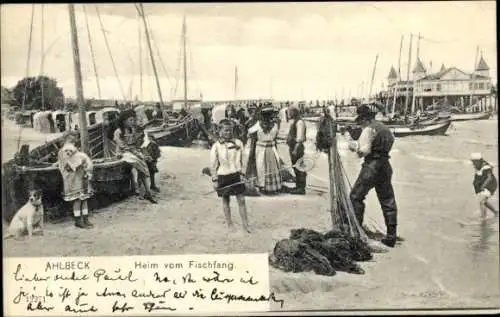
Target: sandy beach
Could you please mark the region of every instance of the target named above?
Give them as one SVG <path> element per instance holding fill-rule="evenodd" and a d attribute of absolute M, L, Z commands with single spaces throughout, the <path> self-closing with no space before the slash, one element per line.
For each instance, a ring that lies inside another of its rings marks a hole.
<path fill-rule="evenodd" d="M 359 264 L 367 272 L 363 275 L 355 275 L 339 272 L 333 277 L 318 276 L 311 273 L 290 274 L 270 268 L 271 287 L 278 297 L 285 300 L 284 310 L 330 310 L 353 309 L 498 307 L 500 303 L 498 261 L 498 219 L 489 220 L 487 227 L 489 234 L 486 238 L 482 228 L 463 229 L 457 221 L 471 216 L 477 208 L 471 188 L 472 168 L 464 163 L 470 151 L 481 150 L 492 164 L 498 164 L 496 121 L 456 124 L 446 137 L 398 139 L 393 154 L 394 182 L 400 215 L 399 232 L 407 241 L 386 253 L 375 254 L 373 261 Z M 70 219 L 62 223 L 46 225 L 45 236 L 37 237 L 30 242 L 10 240 L 4 241 L 4 256 L 98 256 L 218 253 L 271 253 L 276 242 L 288 236 L 291 229 L 303 227 L 320 231 L 328 230 L 331 223 L 328 196 L 311 191 L 305 196 L 249 197 L 247 203 L 252 233 L 230 232 L 226 229 L 220 201 L 212 191 L 210 178 L 201 174 L 201 169 L 209 165 L 209 153 L 206 149 L 163 147 L 160 163 L 158 205 L 153 205 L 133 197 L 103 209 L 96 210 L 91 219 L 95 226 L 93 230 L 77 230 Z M 317 158 L 315 168 L 310 172 L 309 183 L 319 186 L 329 186 L 322 181 L 328 178 L 326 157 L 323 153 Z M 339 149 L 350 180 L 354 182 L 361 162 L 346 150 L 346 144 L 339 141 Z M 384 229 L 382 215 L 374 191 L 367 197 L 367 217 Z M 236 202 L 232 199 L 232 216 L 239 230 L 241 222 L 237 210 Z M 279 147 L 283 157 L 288 163 L 288 157 L 285 147 Z M 313 144 L 308 144 L 307 155 L 313 155 Z M 277 305 L 272 310 L 281 310 Z M 308 134 L 315 134 L 310 128 Z M 498 193 L 494 199 L 498 202 Z"/>

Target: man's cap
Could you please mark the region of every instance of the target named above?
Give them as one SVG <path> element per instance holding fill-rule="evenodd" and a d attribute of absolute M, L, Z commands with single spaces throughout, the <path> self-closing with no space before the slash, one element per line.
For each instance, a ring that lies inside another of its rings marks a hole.
<path fill-rule="evenodd" d="M 483 159 L 482 158 L 482 157 L 481 153 L 475 152 L 476 153 L 471 153 L 470 158 L 471 161 L 475 161 Z"/>
<path fill-rule="evenodd" d="M 218 123 L 222 126 L 229 127 L 234 127 L 234 122 L 232 120 L 228 119 L 223 119 Z"/>
<path fill-rule="evenodd" d="M 375 117 L 375 113 L 371 110 L 369 106 L 365 105 L 360 105 L 362 106 L 357 107 L 356 111 L 357 115 L 356 119 L 355 117 L 355 122 L 358 123 L 361 121 L 366 120 L 374 119 Z"/>
<path fill-rule="evenodd" d="M 270 106 L 265 106 L 267 107 L 264 107 L 260 110 L 262 114 L 264 114 L 268 115 L 274 113 L 275 110 L 274 107 Z"/>

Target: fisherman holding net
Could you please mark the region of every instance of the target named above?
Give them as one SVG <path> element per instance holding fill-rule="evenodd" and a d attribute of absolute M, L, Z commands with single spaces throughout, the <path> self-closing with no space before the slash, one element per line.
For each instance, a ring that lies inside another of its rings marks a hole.
<path fill-rule="evenodd" d="M 387 235 L 381 242 L 390 247 L 394 247 L 396 242 L 397 235 L 397 207 L 393 188 L 391 180 L 393 171 L 389 160 L 390 158 L 389 153 L 394 142 L 394 137 L 390 129 L 380 122 L 374 120 L 375 115 L 368 106 L 362 105 L 357 108 L 357 116 L 355 120 L 363 129 L 358 141 L 352 141 L 349 145 L 350 150 L 357 153 L 359 157 L 364 158 L 361 170 L 357 179 L 350 193 L 350 197 L 358 223 L 362 226 L 365 209 L 365 205 L 364 201 L 366 196 L 371 189 L 375 188 L 378 199 L 382 209 L 387 230 Z"/>

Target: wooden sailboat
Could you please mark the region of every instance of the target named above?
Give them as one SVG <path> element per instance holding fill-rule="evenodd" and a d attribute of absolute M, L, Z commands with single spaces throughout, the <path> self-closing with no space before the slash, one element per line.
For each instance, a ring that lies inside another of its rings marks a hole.
<path fill-rule="evenodd" d="M 460 121 L 479 120 L 485 120 L 489 119 L 493 115 L 489 112 L 481 112 L 477 113 L 463 113 L 451 114 L 451 121 Z"/>
<path fill-rule="evenodd" d="M 199 131 L 199 123 L 193 114 L 190 110 L 190 104 L 192 101 L 188 99 L 187 94 L 188 90 L 187 86 L 186 41 L 186 23 L 184 18 L 182 31 L 183 41 L 183 55 L 184 93 L 183 108 L 185 112 L 183 116 L 179 118 L 169 118 L 165 120 L 158 119 L 154 119 L 145 124 L 145 133 L 153 137 L 160 146 L 183 146 L 190 145 L 193 140 L 197 135 Z M 150 36 L 143 5 L 139 4 L 136 8 L 143 22 L 145 31 L 146 40 L 148 44 L 149 53 L 156 81 L 158 94 L 160 101 L 160 106 L 164 108 L 163 100 L 159 81 L 152 49 Z M 172 102 L 175 103 L 174 99 Z"/>
<path fill-rule="evenodd" d="M 5 220 L 9 221 L 19 207 L 25 204 L 28 196 L 28 190 L 35 188 L 43 190 L 43 201 L 48 218 L 59 218 L 65 214 L 68 206 L 62 199 L 61 194 L 63 190 L 63 181 L 59 169 L 53 165 L 57 160 L 57 155 L 64 142 L 64 137 L 59 137 L 29 151 L 29 145 L 22 145 L 20 150 L 13 159 L 3 164 L 2 173 L 3 192 L 2 196 L 2 213 Z M 120 199 L 129 194 L 131 187 L 131 174 L 129 165 L 115 156 L 115 143 L 109 138 L 111 134 L 109 130 L 114 123 L 107 121 L 91 125 L 87 128 L 87 118 L 84 108 L 84 100 L 78 41 L 78 36 L 75 19 L 74 4 L 68 4 L 73 52 L 73 60 L 79 112 L 79 131 L 71 131 L 70 133 L 75 135 L 82 150 L 92 158 L 94 164 L 94 168 L 92 184 L 96 194 L 90 203 L 95 208 L 112 201 Z"/>

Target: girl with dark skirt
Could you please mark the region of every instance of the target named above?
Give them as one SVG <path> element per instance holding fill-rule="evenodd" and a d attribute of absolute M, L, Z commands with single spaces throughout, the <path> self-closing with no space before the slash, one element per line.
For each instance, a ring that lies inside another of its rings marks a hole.
<path fill-rule="evenodd" d="M 487 210 L 490 210 L 495 216 L 499 216 L 499 212 L 494 205 L 489 202 L 489 200 L 498 188 L 498 183 L 496 178 L 492 170 L 492 166 L 484 159 L 480 153 L 472 153 L 470 158 L 474 166 L 475 172 L 473 184 L 476 195 L 479 202 L 481 214 L 481 218 L 485 219 L 487 215 Z"/>
<path fill-rule="evenodd" d="M 246 208 L 246 204 L 244 194 L 246 189 L 245 182 L 243 178 L 243 152 L 244 148 L 242 142 L 234 137 L 234 124 L 229 120 L 222 120 L 220 123 L 221 127 L 220 132 L 220 139 L 212 145 L 211 152 L 211 165 L 213 178 L 212 179 L 214 188 L 217 192 L 218 197 L 222 197 L 224 216 L 229 229 L 233 229 L 234 227 L 231 217 L 230 204 L 230 196 L 236 196 L 237 201 L 244 231 L 250 233 Z"/>

